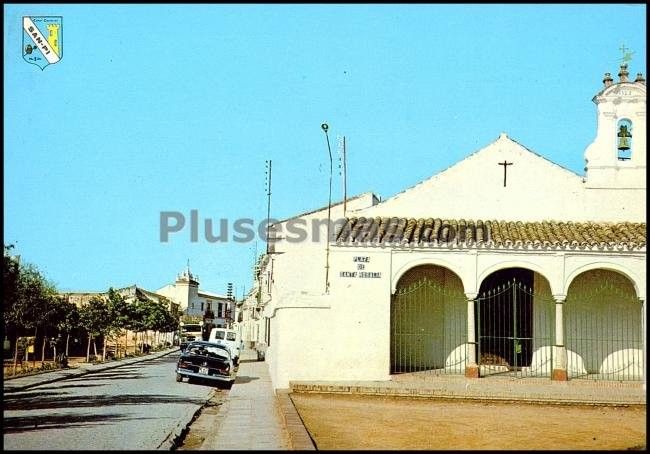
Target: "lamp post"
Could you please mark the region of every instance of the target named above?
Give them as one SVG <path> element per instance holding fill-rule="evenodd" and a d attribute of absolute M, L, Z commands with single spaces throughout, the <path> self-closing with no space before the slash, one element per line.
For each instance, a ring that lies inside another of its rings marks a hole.
<path fill-rule="evenodd" d="M 329 186 L 328 211 L 327 236 L 326 241 L 326 245 L 325 286 L 325 293 L 329 293 L 329 244 L 330 240 L 331 208 L 332 177 L 332 157 L 328 133 L 328 127 L 327 123 L 323 123 L 321 127 L 324 132 L 326 137 L 329 156 L 330 163 Z"/>

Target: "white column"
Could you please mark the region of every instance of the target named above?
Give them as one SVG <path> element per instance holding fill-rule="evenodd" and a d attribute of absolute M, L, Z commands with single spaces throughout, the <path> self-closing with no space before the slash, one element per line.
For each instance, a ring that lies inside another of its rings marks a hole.
<path fill-rule="evenodd" d="M 479 378 L 479 371 L 477 363 L 477 348 L 475 332 L 476 332 L 475 317 L 475 304 L 476 294 L 466 294 L 467 298 L 467 341 L 468 347 L 466 369 L 465 376 L 472 378 Z"/>
<path fill-rule="evenodd" d="M 641 325 L 643 340 L 642 338 L 643 345 L 642 349 L 643 355 L 642 357 L 643 361 L 643 390 L 646 390 L 647 378 L 647 352 L 646 341 L 647 337 L 646 330 L 646 314 L 645 295 L 640 301 L 642 308 L 641 313 L 642 311 L 642 316 L 641 320 L 642 326 Z"/>
<path fill-rule="evenodd" d="M 567 370 L 567 355 L 564 336 L 564 329 L 565 331 L 563 312 L 563 308 L 566 297 L 566 295 L 554 295 L 555 303 L 555 344 L 553 348 L 553 361 L 551 375 L 552 380 L 565 381 L 568 379 Z"/>
<path fill-rule="evenodd" d="M 556 346 L 564 346 L 564 330 L 563 307 L 564 301 L 556 299 L 555 310 L 555 340 Z"/>
<path fill-rule="evenodd" d="M 469 347 L 467 358 L 468 364 L 475 365 L 476 363 L 476 349 L 475 326 L 475 301 L 472 299 L 468 299 L 467 304 L 467 336 Z"/>

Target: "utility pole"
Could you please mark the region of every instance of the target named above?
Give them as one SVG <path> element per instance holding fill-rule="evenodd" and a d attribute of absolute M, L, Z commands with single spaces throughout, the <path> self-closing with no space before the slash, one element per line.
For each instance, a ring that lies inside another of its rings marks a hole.
<path fill-rule="evenodd" d="M 343 174 L 344 196 L 344 203 L 343 212 L 344 210 L 343 216 L 346 217 L 347 199 L 347 180 L 346 157 L 346 139 L 344 135 L 343 138 Z"/>
<path fill-rule="evenodd" d="M 325 293 L 329 293 L 329 249 L 330 235 L 331 213 L 331 203 L 332 181 L 332 157 L 331 150 L 328 133 L 328 127 L 327 123 L 323 123 L 321 127 L 324 132 L 326 136 L 328 150 L 330 163 L 329 189 L 328 208 L 328 215 L 327 232 L 326 245 L 325 286 Z"/>
<path fill-rule="evenodd" d="M 271 191 L 272 165 L 272 161 L 267 159 L 266 164 L 266 170 L 265 174 L 267 175 L 266 181 L 267 185 L 266 189 L 267 191 L 267 217 L 266 240 L 266 254 L 269 254 L 269 232 L 270 228 L 269 224 L 270 220 L 270 213 Z"/>
<path fill-rule="evenodd" d="M 225 315 L 226 323 L 226 328 L 231 328 L 232 324 L 231 325 L 231 320 L 233 313 L 233 285 L 230 281 L 227 285 L 227 297 L 228 303 Z"/>

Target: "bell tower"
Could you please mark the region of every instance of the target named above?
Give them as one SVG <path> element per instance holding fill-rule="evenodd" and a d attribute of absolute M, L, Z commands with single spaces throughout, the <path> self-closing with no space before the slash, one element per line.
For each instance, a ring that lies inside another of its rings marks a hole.
<path fill-rule="evenodd" d="M 597 106 L 597 130 L 596 139 L 585 149 L 586 173 L 586 187 L 596 189 L 614 188 L 619 189 L 646 189 L 646 81 L 640 72 L 632 82 L 629 78 L 628 66 L 625 61 L 620 67 L 618 82 L 614 83 L 610 73 L 606 73 L 603 80 L 604 88 L 591 99 Z"/>
<path fill-rule="evenodd" d="M 189 258 L 186 269 L 178 275 L 175 284 L 176 289 L 180 304 L 185 310 L 191 310 L 193 306 L 190 304 L 198 298 L 199 281 L 197 276 L 191 273 L 189 265 Z M 193 309 L 197 311 L 197 308 Z"/>

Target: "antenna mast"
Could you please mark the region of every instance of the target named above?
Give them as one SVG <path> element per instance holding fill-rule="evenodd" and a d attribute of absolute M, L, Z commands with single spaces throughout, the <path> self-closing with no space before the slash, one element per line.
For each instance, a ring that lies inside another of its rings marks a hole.
<path fill-rule="evenodd" d="M 343 214 L 344 218 L 346 216 L 347 200 L 347 180 L 346 157 L 346 139 L 344 135 L 343 137 L 343 175 L 344 195 L 344 199 Z"/>
<path fill-rule="evenodd" d="M 322 123 L 321 127 L 325 134 L 326 138 L 330 164 L 329 183 L 328 213 L 327 233 L 326 244 L 326 254 L 325 277 L 325 294 L 329 293 L 329 249 L 330 235 L 331 213 L 331 205 L 332 183 L 332 169 L 333 167 L 331 150 L 328 133 L 328 123 Z"/>
<path fill-rule="evenodd" d="M 266 181 L 267 187 L 266 186 L 267 194 L 267 221 L 266 226 L 267 224 L 266 233 L 266 254 L 269 254 L 269 232 L 270 228 L 269 224 L 270 218 L 270 213 L 271 191 L 272 166 L 271 159 L 266 161 L 266 171 L 265 173 L 267 177 Z"/>

